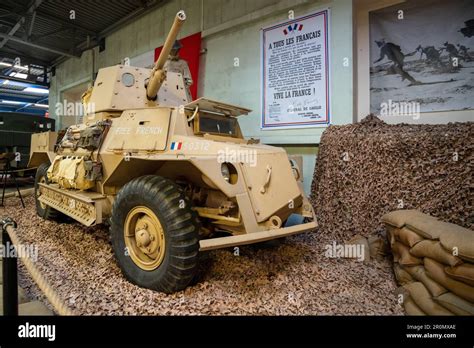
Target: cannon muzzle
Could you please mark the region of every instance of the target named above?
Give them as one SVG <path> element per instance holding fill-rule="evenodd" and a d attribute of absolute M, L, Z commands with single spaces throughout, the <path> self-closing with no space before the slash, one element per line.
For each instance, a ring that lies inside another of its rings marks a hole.
<path fill-rule="evenodd" d="M 157 94 L 162 84 L 166 77 L 166 73 L 163 68 L 172 48 L 181 27 L 186 19 L 186 14 L 182 10 L 177 13 L 174 21 L 170 31 L 163 46 L 162 50 L 153 68 L 149 79 L 146 87 L 147 97 L 150 101 L 156 99 Z"/>

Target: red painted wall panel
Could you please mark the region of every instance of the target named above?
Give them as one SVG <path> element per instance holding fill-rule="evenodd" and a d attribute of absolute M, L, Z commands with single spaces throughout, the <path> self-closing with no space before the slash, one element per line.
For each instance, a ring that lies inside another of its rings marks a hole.
<path fill-rule="evenodd" d="M 192 78 L 193 78 L 193 84 L 190 88 L 191 94 L 194 101 L 197 96 L 197 91 L 199 72 L 199 62 L 201 46 L 201 32 L 198 33 L 188 36 L 179 40 L 183 46 L 180 51 L 180 57 L 188 62 L 188 64 Z M 162 46 L 155 49 L 154 56 L 154 61 L 156 62 L 162 49 Z"/>

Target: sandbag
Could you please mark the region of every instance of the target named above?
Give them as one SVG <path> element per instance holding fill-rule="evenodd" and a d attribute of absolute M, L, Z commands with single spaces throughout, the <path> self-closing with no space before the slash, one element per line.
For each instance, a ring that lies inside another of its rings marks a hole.
<path fill-rule="evenodd" d="M 451 278 L 446 274 L 444 270 L 444 266 L 440 263 L 432 259 L 428 258 L 424 258 L 424 262 L 425 268 L 429 277 L 430 277 L 441 285 L 449 290 L 455 294 L 468 301 L 474 303 L 474 287 L 468 285 L 464 283 Z"/>
<path fill-rule="evenodd" d="M 454 313 L 458 315 L 474 315 L 474 304 L 467 301 L 461 298 L 450 292 L 448 292 L 437 297 L 433 298 L 434 301 Z"/>
<path fill-rule="evenodd" d="M 398 232 L 399 229 L 390 225 L 386 225 L 387 239 L 387 240 L 391 248 L 395 242 L 396 241 L 395 236 Z"/>
<path fill-rule="evenodd" d="M 370 259 L 370 253 L 369 246 L 367 238 L 360 235 L 357 235 L 353 237 L 348 241 L 344 244 L 349 245 L 358 246 L 358 248 L 361 248 L 356 250 L 361 250 L 363 253 L 363 261 L 369 261 Z M 356 257 L 356 255 L 351 255 L 352 258 Z M 343 256 L 346 257 L 350 257 L 348 256 Z"/>
<path fill-rule="evenodd" d="M 472 286 L 474 286 L 474 265 L 465 263 L 454 267 L 445 267 L 445 271 L 449 277 L 453 278 L 460 281 Z"/>
<path fill-rule="evenodd" d="M 421 310 L 427 314 L 432 315 L 444 315 L 446 316 L 454 314 L 442 306 L 437 303 L 433 301 L 431 295 L 424 285 L 420 282 L 412 282 L 414 283 L 405 284 L 403 287 L 409 291 L 411 297 L 415 303 Z"/>
<path fill-rule="evenodd" d="M 423 263 L 422 259 L 416 257 L 410 254 L 410 249 L 406 246 L 403 244 L 399 242 L 395 242 L 392 247 L 392 251 L 394 256 L 394 260 L 404 266 L 411 266 L 423 264 Z"/>
<path fill-rule="evenodd" d="M 394 263 L 394 268 L 393 266 L 395 276 L 399 284 L 403 285 L 412 282 L 416 281 L 415 280 L 406 270 L 397 263 Z"/>
<path fill-rule="evenodd" d="M 369 236 L 367 239 L 369 247 L 370 257 L 375 258 L 382 258 L 383 256 L 388 254 L 389 250 L 389 249 L 386 242 L 381 238 L 377 236 Z"/>
<path fill-rule="evenodd" d="M 441 234 L 445 231 L 445 226 L 447 223 L 440 221 L 435 218 L 428 215 L 422 216 L 416 216 L 412 218 L 406 223 L 406 227 L 420 235 L 428 239 L 437 240 L 439 239 Z"/>
<path fill-rule="evenodd" d="M 416 304 L 412 299 L 411 297 L 407 297 L 404 302 L 404 308 L 407 314 L 407 315 L 416 316 L 426 316 L 426 313 L 419 307 Z"/>
<path fill-rule="evenodd" d="M 404 269 L 411 277 L 418 281 L 422 282 L 423 284 L 428 290 L 432 296 L 438 296 L 449 291 L 433 280 L 427 275 L 424 267 L 420 265 L 421 266 L 417 266 L 405 267 Z"/>
<path fill-rule="evenodd" d="M 461 259 L 452 255 L 444 249 L 439 241 L 427 240 L 423 240 L 415 245 L 410 249 L 410 253 L 415 256 L 422 258 L 424 257 L 428 257 L 435 260 L 439 262 L 450 266 L 454 266 L 458 265 L 462 263 Z"/>
<path fill-rule="evenodd" d="M 443 227 L 444 231 L 440 237 L 440 241 L 443 247 L 448 251 L 452 252 L 453 248 L 457 248 L 459 257 L 470 262 L 474 262 L 474 231 L 454 224 L 448 223 L 444 223 Z"/>
<path fill-rule="evenodd" d="M 404 226 L 408 220 L 410 220 L 415 217 L 430 216 L 425 214 L 417 210 L 413 209 L 411 210 L 397 210 L 383 215 L 381 220 L 386 224 L 390 225 L 394 227 L 400 228 Z"/>
<path fill-rule="evenodd" d="M 406 227 L 404 227 L 400 229 L 395 229 L 394 234 L 395 239 L 410 247 L 412 247 L 418 243 L 424 240 L 424 238 L 418 234 Z"/>

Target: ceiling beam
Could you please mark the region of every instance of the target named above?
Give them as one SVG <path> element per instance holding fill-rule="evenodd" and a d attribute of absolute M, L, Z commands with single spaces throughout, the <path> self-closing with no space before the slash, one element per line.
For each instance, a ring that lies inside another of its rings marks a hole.
<path fill-rule="evenodd" d="M 55 16 L 41 10 L 37 10 L 37 16 L 59 24 L 73 28 L 78 30 L 84 33 L 93 36 L 95 36 L 99 34 L 94 31 L 89 29 L 71 22 L 71 21 L 66 20 Z"/>
<path fill-rule="evenodd" d="M 26 16 L 31 14 L 40 6 L 43 1 L 44 0 L 34 0 L 33 2 L 27 10 L 25 14 L 21 17 L 8 33 L 7 37 L 3 37 L 3 39 L 0 43 L 0 48 L 2 48 L 7 42 L 25 22 L 26 20 Z"/>
<path fill-rule="evenodd" d="M 163 0 L 155 0 L 145 1 L 141 0 L 141 6 L 137 8 L 124 17 L 119 20 L 103 30 L 99 33 L 99 37 L 103 37 L 107 36 L 127 24 L 133 19 L 137 19 L 141 15 L 149 11 L 155 7 L 163 4 Z"/>
<path fill-rule="evenodd" d="M 59 24 L 67 26 L 71 28 L 75 28 L 84 33 L 93 36 L 95 36 L 99 34 L 92 30 L 59 17 L 57 17 L 43 10 L 37 9 L 36 12 L 36 17 L 45 19 Z M 17 12 L 14 8 L 5 6 L 0 4 L 0 10 L 8 11 L 10 15 L 14 15 L 18 16 Z"/>
<path fill-rule="evenodd" d="M 63 56 L 72 57 L 70 58 L 79 57 L 79 55 L 72 54 L 68 52 L 58 49 L 26 41 L 20 38 L 6 34 L 0 33 L 0 38 L 3 38 L 12 41 L 31 47 L 39 49 L 53 53 Z"/>
<path fill-rule="evenodd" d="M 13 41 L 32 47 L 40 49 L 60 55 L 60 57 L 56 58 L 52 63 L 46 64 L 55 66 L 66 60 L 68 58 L 75 57 L 79 57 L 81 53 L 85 50 L 92 48 L 98 44 L 100 38 L 107 36 L 120 29 L 134 20 L 136 20 L 148 12 L 156 8 L 161 6 L 169 0 L 140 0 L 140 6 L 123 18 L 113 24 L 99 33 L 76 24 L 64 19 L 59 18 L 44 11 L 36 8 L 30 14 L 35 12 L 37 18 L 41 18 L 49 20 L 65 26 L 65 27 L 77 29 L 76 34 L 83 33 L 89 35 L 88 40 L 85 40 L 76 46 L 77 52 L 67 52 L 61 49 L 46 46 L 10 35 L 0 33 L 0 38 Z M 3 9 L 15 14 L 12 8 L 5 7 L 0 5 L 0 9 Z M 36 39 L 34 32 L 30 39 Z M 41 0 L 35 0 L 35 2 Z"/>
<path fill-rule="evenodd" d="M 31 21 L 30 21 L 28 30 L 27 35 L 27 39 L 29 39 L 31 37 L 36 17 L 36 11 L 34 11 L 32 15 Z"/>
<path fill-rule="evenodd" d="M 8 58 L 14 60 L 19 57 L 22 65 L 28 65 L 32 64 L 36 65 L 49 67 L 51 63 L 34 57 L 29 56 L 19 52 L 13 51 L 9 48 L 8 47 L 4 47 L 0 52 L 0 59 L 3 57 Z"/>
<path fill-rule="evenodd" d="M 21 17 L 19 21 L 14 25 L 8 33 L 9 36 L 13 36 L 19 28 L 23 25 L 25 21 L 25 17 Z M 7 43 L 8 39 L 5 39 L 4 37 L 0 43 L 0 48 L 1 48 Z"/>
<path fill-rule="evenodd" d="M 38 39 L 44 38 L 53 35 L 66 31 L 71 29 L 66 27 L 62 26 L 64 27 L 57 28 L 53 30 L 51 30 L 43 34 L 39 35 L 32 35 L 31 38 L 31 42 L 35 42 Z"/>
<path fill-rule="evenodd" d="M 138 19 L 147 13 L 166 4 L 170 0 L 141 0 L 141 6 L 136 9 L 126 16 L 115 23 L 106 28 L 99 33 L 95 33 L 95 38 L 83 41 L 75 47 L 81 52 L 92 48 L 98 45 L 100 38 L 106 37 L 114 32 L 119 30 L 127 25 L 131 22 Z M 52 66 L 56 66 L 62 63 L 69 58 L 62 56 L 64 57 L 59 57 L 52 61 Z"/>

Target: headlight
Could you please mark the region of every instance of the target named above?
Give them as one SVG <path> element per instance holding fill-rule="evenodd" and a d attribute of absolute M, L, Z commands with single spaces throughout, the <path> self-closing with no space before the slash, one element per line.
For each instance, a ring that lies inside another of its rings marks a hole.
<path fill-rule="evenodd" d="M 237 183 L 238 179 L 238 175 L 237 170 L 233 164 L 228 162 L 226 162 L 221 164 L 221 173 L 223 177 L 226 182 L 233 185 Z"/>
<path fill-rule="evenodd" d="M 230 176 L 230 171 L 228 165 L 226 163 L 222 163 L 221 168 L 221 173 L 223 177 L 226 182 L 230 182 L 231 177 Z"/>

